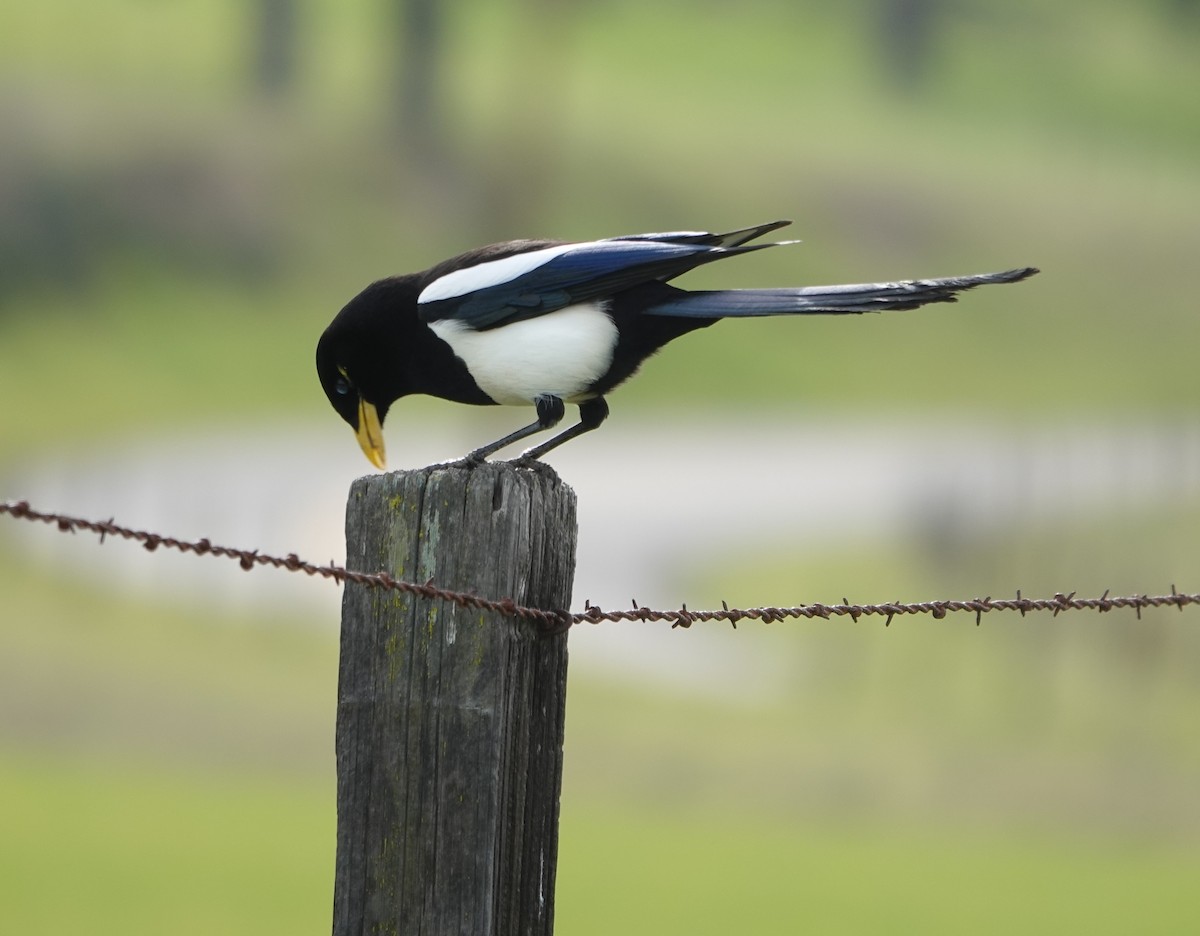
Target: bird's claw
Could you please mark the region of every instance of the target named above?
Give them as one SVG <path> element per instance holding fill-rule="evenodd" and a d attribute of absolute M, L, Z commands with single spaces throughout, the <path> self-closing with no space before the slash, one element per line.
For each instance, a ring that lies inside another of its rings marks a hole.
<path fill-rule="evenodd" d="M 441 467 L 472 470 L 486 464 L 486 457 L 474 451 L 458 459 L 442 463 Z"/>
<path fill-rule="evenodd" d="M 539 474 L 555 475 L 556 473 L 552 466 L 536 457 L 527 454 L 523 454 L 509 461 L 506 463 L 516 468 L 529 470 Z"/>

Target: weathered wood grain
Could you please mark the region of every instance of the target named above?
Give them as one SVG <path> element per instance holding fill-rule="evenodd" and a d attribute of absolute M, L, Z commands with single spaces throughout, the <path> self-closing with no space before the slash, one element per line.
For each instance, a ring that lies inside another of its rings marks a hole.
<path fill-rule="evenodd" d="M 566 635 L 546 636 L 527 623 L 434 600 L 347 584 L 343 605 L 337 724 L 338 820 L 333 933 L 337 936 L 399 934 L 548 934 L 552 931 L 567 662 Z M 388 571 L 396 577 L 546 608 L 568 608 L 575 560 L 575 494 L 548 469 L 533 471 L 500 463 L 471 468 L 443 467 L 365 477 L 352 484 L 347 511 L 348 567 L 364 571 Z"/>

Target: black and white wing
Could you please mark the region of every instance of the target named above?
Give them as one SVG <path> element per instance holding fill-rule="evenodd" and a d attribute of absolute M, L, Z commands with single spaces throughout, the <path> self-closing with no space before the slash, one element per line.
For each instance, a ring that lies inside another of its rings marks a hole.
<path fill-rule="evenodd" d="M 568 306 L 603 299 L 644 282 L 668 280 L 705 263 L 775 245 L 771 243 L 745 246 L 745 241 L 781 226 L 783 221 L 722 235 L 691 232 L 631 236 L 578 243 L 516 242 L 462 255 L 430 271 L 418 298 L 419 317 L 428 324 L 451 318 L 479 331 L 540 316 Z"/>

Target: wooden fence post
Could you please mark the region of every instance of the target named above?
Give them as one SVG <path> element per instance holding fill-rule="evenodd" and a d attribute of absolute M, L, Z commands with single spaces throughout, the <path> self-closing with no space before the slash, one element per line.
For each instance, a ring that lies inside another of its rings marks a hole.
<path fill-rule="evenodd" d="M 335 935 L 551 934 L 552 930 L 567 663 L 566 634 L 547 636 L 528 622 L 439 601 L 347 583 L 344 592 L 337 718 L 337 842 L 333 931 Z M 347 509 L 347 567 L 363 571 L 386 571 L 401 578 L 547 609 L 569 607 L 576 543 L 575 494 L 548 469 L 528 470 L 497 462 L 470 469 L 449 466 L 371 476 L 353 482 Z"/>

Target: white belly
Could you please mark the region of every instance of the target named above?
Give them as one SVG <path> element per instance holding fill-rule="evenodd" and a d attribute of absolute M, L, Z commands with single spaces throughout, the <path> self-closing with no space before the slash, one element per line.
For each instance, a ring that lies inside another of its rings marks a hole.
<path fill-rule="evenodd" d="M 618 337 L 616 327 L 599 302 L 570 306 L 545 315 L 479 332 L 453 319 L 433 322 L 430 327 L 466 365 L 479 387 L 499 404 L 529 405 L 539 397 L 552 395 L 573 403 L 587 397 L 586 388 L 606 372 L 611 364 Z"/>

